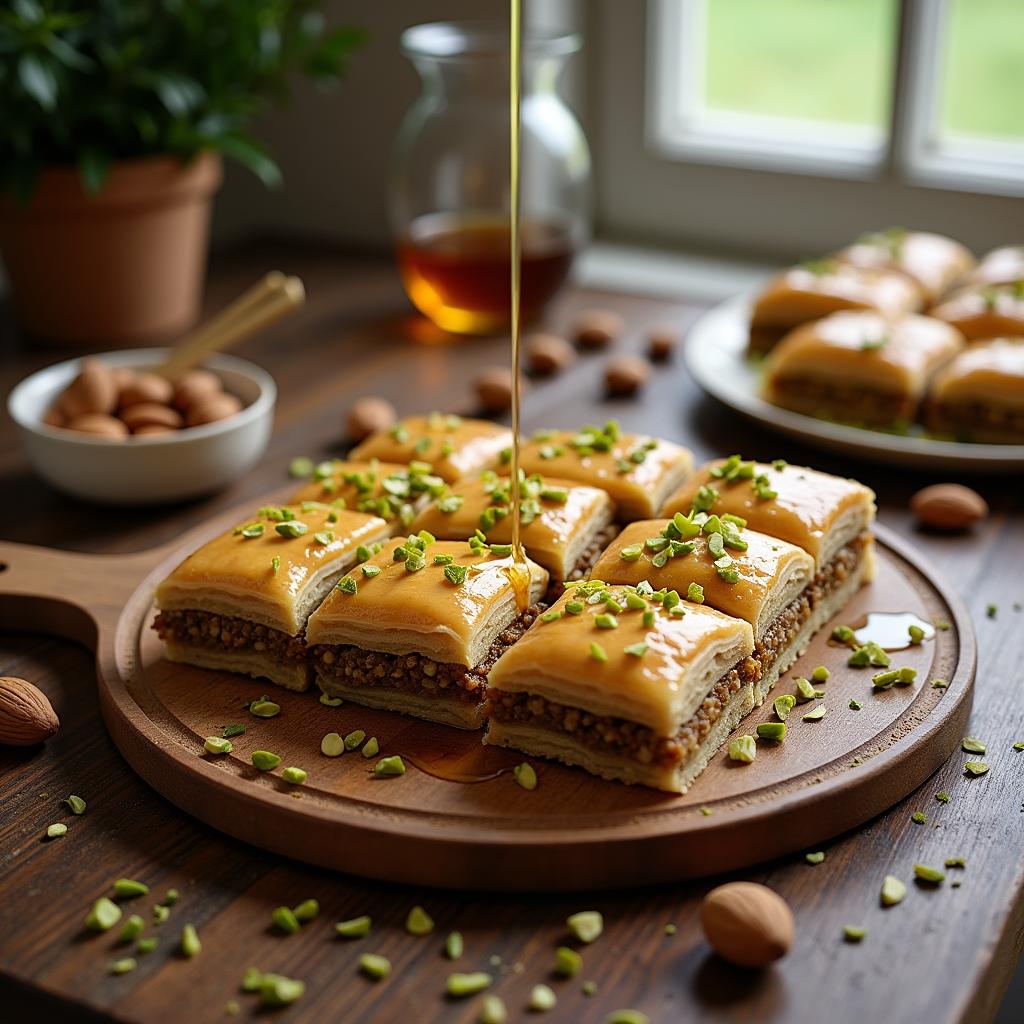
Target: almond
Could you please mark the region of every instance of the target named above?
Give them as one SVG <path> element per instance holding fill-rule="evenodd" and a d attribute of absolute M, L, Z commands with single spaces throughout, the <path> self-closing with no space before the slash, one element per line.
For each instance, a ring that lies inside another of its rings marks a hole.
<path fill-rule="evenodd" d="M 532 373 L 543 376 L 556 374 L 571 364 L 576 359 L 576 352 L 570 343 L 560 336 L 542 332 L 530 334 L 525 341 L 525 350 L 526 360 Z"/>
<path fill-rule="evenodd" d="M 605 381 L 607 392 L 610 396 L 618 396 L 625 397 L 634 395 L 644 386 L 650 374 L 650 366 L 645 360 L 635 356 L 624 355 L 609 360 L 605 369 Z"/>
<path fill-rule="evenodd" d="M 59 721 L 47 697 L 37 687 L 23 679 L 12 677 L 0 677 L 0 744 L 15 746 L 30 746 L 42 742 L 55 734 L 59 727 Z"/>
<path fill-rule="evenodd" d="M 952 532 L 965 530 L 988 516 L 989 508 L 984 499 L 974 490 L 958 484 L 945 483 L 928 486 L 914 494 L 910 502 L 911 510 L 921 524 L 933 529 Z"/>
<path fill-rule="evenodd" d="M 792 945 L 794 937 L 794 919 L 788 904 L 774 891 L 760 884 L 748 882 L 735 882 L 716 887 L 705 896 L 700 909 L 700 921 L 708 942 L 721 957 L 737 965 L 748 967 L 765 967 L 786 954 Z"/>
<path fill-rule="evenodd" d="M 604 349 L 614 342 L 624 330 L 624 321 L 617 313 L 606 310 L 586 310 L 579 314 L 573 326 L 573 337 L 577 344 L 583 349 Z"/>
<path fill-rule="evenodd" d="M 480 405 L 487 412 L 498 413 L 508 410 L 512 403 L 512 369 L 507 367 L 493 366 L 481 370 L 475 380 L 475 386 Z M 526 382 L 520 374 L 520 393 L 526 390 Z"/>
<path fill-rule="evenodd" d="M 361 441 L 373 434 L 390 428 L 397 421 L 397 413 L 394 406 L 384 398 L 368 396 L 357 400 L 348 411 L 346 419 L 346 432 L 348 437 L 356 441 Z"/>

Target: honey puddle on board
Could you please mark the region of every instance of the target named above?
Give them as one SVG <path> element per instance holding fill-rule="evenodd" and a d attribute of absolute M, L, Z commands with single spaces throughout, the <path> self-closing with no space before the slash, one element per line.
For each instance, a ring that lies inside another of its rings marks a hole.
<path fill-rule="evenodd" d="M 906 649 L 912 646 L 909 631 L 910 626 L 915 626 L 922 630 L 924 640 L 931 640 L 935 635 L 935 627 L 929 622 L 912 612 L 870 612 L 850 625 L 858 645 L 874 642 L 887 651 L 896 651 Z M 837 641 L 829 641 L 834 646 L 848 646 Z"/>

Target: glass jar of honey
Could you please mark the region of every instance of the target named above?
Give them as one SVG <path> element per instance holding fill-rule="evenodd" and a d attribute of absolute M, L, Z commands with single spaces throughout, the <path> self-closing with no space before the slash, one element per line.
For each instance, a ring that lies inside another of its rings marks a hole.
<path fill-rule="evenodd" d="M 403 33 L 402 48 L 422 76 L 422 91 L 402 123 L 395 147 L 390 209 L 402 281 L 413 304 L 443 330 L 459 334 L 487 334 L 504 330 L 510 319 L 510 260 L 509 39 L 506 25 L 478 23 L 439 23 L 414 26 Z M 524 324 L 537 318 L 568 277 L 574 256 L 586 240 L 590 171 L 589 151 L 581 126 L 555 90 L 565 62 L 580 46 L 576 34 L 525 33 L 522 42 L 520 189 L 521 231 L 521 311 Z"/>

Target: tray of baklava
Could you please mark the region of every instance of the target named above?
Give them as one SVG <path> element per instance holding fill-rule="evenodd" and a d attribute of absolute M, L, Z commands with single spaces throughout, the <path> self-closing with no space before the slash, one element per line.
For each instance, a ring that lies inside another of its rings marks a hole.
<path fill-rule="evenodd" d="M 973 635 L 961 603 L 917 554 L 876 525 L 874 494 L 862 483 L 813 468 L 725 456 L 699 466 L 678 442 L 623 430 L 615 421 L 568 430 L 539 430 L 520 442 L 519 508 L 526 572 L 512 554 L 513 494 L 507 428 L 448 414 L 407 417 L 264 503 L 229 512 L 135 563 L 144 569 L 122 608 L 100 593 L 75 597 L 96 609 L 101 706 L 114 740 L 136 771 L 177 805 L 242 840 L 327 867 L 398 881 L 476 888 L 548 889 L 631 884 L 728 870 L 781 854 L 858 824 L 905 796 L 947 757 L 965 728 L 973 678 Z"/>
<path fill-rule="evenodd" d="M 1024 246 L 1002 246 L 979 259 L 954 239 L 927 232 L 892 228 L 868 234 L 836 253 L 788 268 L 772 277 L 759 292 L 731 299 L 705 314 L 689 332 L 685 353 L 690 372 L 707 393 L 756 421 L 819 446 L 881 461 L 973 471 L 1019 470 L 1024 464 Z"/>

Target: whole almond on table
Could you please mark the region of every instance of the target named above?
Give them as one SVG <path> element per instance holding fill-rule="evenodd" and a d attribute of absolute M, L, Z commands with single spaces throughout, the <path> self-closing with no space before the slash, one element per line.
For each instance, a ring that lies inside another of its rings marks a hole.
<path fill-rule="evenodd" d="M 189 427 L 202 425 L 218 421 L 239 412 L 242 407 L 238 397 L 222 392 L 202 396 L 189 407 L 186 416 L 186 423 Z"/>
<path fill-rule="evenodd" d="M 112 370 L 103 363 L 93 358 L 84 361 L 78 375 L 68 386 L 59 400 L 59 409 L 68 420 L 84 414 L 94 413 L 109 414 L 117 407 L 118 387 Z"/>
<path fill-rule="evenodd" d="M 760 884 L 748 882 L 733 882 L 715 888 L 705 896 L 700 909 L 700 921 L 708 942 L 721 957 L 737 965 L 748 967 L 765 967 L 785 955 L 792 945 L 794 937 L 794 919 L 788 904 L 774 891 Z"/>
<path fill-rule="evenodd" d="M 47 697 L 37 687 L 25 680 L 14 677 L 0 677 L 0 744 L 16 746 L 30 746 L 44 741 L 54 735 L 59 727 L 59 721 Z"/>
<path fill-rule="evenodd" d="M 531 372 L 545 376 L 557 373 L 569 366 L 576 358 L 576 352 L 567 340 L 555 334 L 537 332 L 526 337 L 524 346 L 527 364 Z"/>
<path fill-rule="evenodd" d="M 649 330 L 647 337 L 647 347 L 648 357 L 655 362 L 664 362 L 670 359 L 678 343 L 678 333 L 670 327 L 660 325 Z"/>
<path fill-rule="evenodd" d="M 127 426 L 119 419 L 110 415 L 98 413 L 89 413 L 77 416 L 69 420 L 65 425 L 68 429 L 107 438 L 114 440 L 119 440 L 127 437 L 129 432 Z"/>
<path fill-rule="evenodd" d="M 987 503 L 978 493 L 967 487 L 953 483 L 946 483 L 929 486 L 919 491 L 911 498 L 910 505 L 912 512 L 921 524 L 934 529 L 953 532 L 965 530 L 988 516 L 989 510 Z"/>
<path fill-rule="evenodd" d="M 586 349 L 599 349 L 606 348 L 621 335 L 624 329 L 623 319 L 615 312 L 604 310 L 588 310 L 580 313 L 575 322 L 573 330 L 573 338 L 579 346 Z"/>
<path fill-rule="evenodd" d="M 489 367 L 481 371 L 476 377 L 475 386 L 479 402 L 483 409 L 489 412 L 501 412 L 510 408 L 512 399 L 512 372 L 510 367 Z M 520 377 L 520 390 L 525 390 L 526 382 Z"/>
<path fill-rule="evenodd" d="M 375 433 L 390 428 L 397 420 L 397 412 L 393 405 L 386 399 L 374 396 L 368 396 L 355 401 L 348 411 L 345 424 L 346 436 L 354 441 L 360 441 Z"/>
<path fill-rule="evenodd" d="M 605 370 L 605 381 L 608 394 L 616 396 L 629 396 L 635 394 L 646 382 L 650 374 L 649 364 L 643 359 L 633 356 L 620 356 L 609 360 Z"/>

